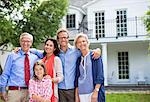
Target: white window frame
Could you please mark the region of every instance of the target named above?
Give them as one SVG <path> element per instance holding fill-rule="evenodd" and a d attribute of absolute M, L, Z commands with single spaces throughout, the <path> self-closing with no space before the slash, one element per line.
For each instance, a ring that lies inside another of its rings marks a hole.
<path fill-rule="evenodd" d="M 116 31 L 117 37 L 120 37 L 127 36 L 127 10 L 125 9 L 119 9 L 121 10 L 116 10 Z"/>
<path fill-rule="evenodd" d="M 76 14 L 67 14 L 66 19 L 66 27 L 70 29 L 76 28 Z"/>
<path fill-rule="evenodd" d="M 104 38 L 105 36 L 105 12 L 103 11 L 98 11 L 100 12 L 95 12 L 95 33 L 97 38 Z"/>
<path fill-rule="evenodd" d="M 130 79 L 130 69 L 129 69 L 129 52 L 128 51 L 120 51 L 117 53 L 117 59 L 118 59 L 118 78 L 119 80 L 129 80 Z M 119 53 L 121 53 L 119 57 Z M 127 53 L 127 57 L 125 53 Z M 126 72 L 126 71 L 128 71 Z M 123 54 L 124 53 L 124 54 Z M 120 60 L 119 59 L 120 59 Z M 121 72 L 121 73 L 120 73 Z M 128 72 L 128 73 L 127 72 Z M 126 74 L 127 74 L 127 75 Z M 120 78 L 121 77 L 121 78 Z"/>

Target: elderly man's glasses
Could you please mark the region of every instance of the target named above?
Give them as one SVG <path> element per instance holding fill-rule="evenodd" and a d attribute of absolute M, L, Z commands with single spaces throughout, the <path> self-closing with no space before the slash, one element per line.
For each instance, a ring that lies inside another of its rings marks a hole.
<path fill-rule="evenodd" d="M 68 39 L 70 37 L 59 37 L 59 39 Z"/>

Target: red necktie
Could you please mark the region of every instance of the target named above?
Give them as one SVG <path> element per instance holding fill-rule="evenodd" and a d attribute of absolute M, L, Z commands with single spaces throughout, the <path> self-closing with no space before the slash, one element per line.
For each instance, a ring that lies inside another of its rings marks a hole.
<path fill-rule="evenodd" d="M 25 77 L 24 75 L 25 79 L 25 82 L 27 86 L 29 85 L 30 75 L 30 66 L 29 61 L 28 54 L 25 54 L 24 67 L 24 71 L 25 75 L 24 73 Z"/>

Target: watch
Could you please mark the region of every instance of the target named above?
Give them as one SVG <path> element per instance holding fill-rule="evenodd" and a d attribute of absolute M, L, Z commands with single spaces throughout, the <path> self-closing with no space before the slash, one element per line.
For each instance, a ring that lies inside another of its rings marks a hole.
<path fill-rule="evenodd" d="M 99 88 L 95 88 L 94 91 L 99 92 Z"/>

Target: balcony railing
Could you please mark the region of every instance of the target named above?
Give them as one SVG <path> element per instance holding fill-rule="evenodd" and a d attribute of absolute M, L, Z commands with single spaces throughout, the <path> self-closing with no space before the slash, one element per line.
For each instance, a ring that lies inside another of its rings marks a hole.
<path fill-rule="evenodd" d="M 96 34 L 96 26 L 94 21 L 86 22 L 82 22 L 84 23 L 80 24 L 80 29 L 72 29 L 68 30 L 70 31 L 70 37 L 73 38 L 78 34 L 78 33 L 83 32 L 87 34 L 89 38 L 94 39 L 96 38 L 97 40 L 103 38 L 116 38 L 116 39 L 120 37 L 137 37 L 135 38 L 142 36 L 147 36 L 148 34 L 146 30 L 146 28 L 144 24 L 144 21 L 142 17 L 134 17 L 132 18 L 127 18 L 126 21 L 126 35 L 120 36 L 122 35 L 118 35 L 117 28 L 117 19 L 109 19 L 104 21 L 104 36 L 99 36 L 102 34 Z M 122 26 L 121 29 L 123 28 Z"/>

